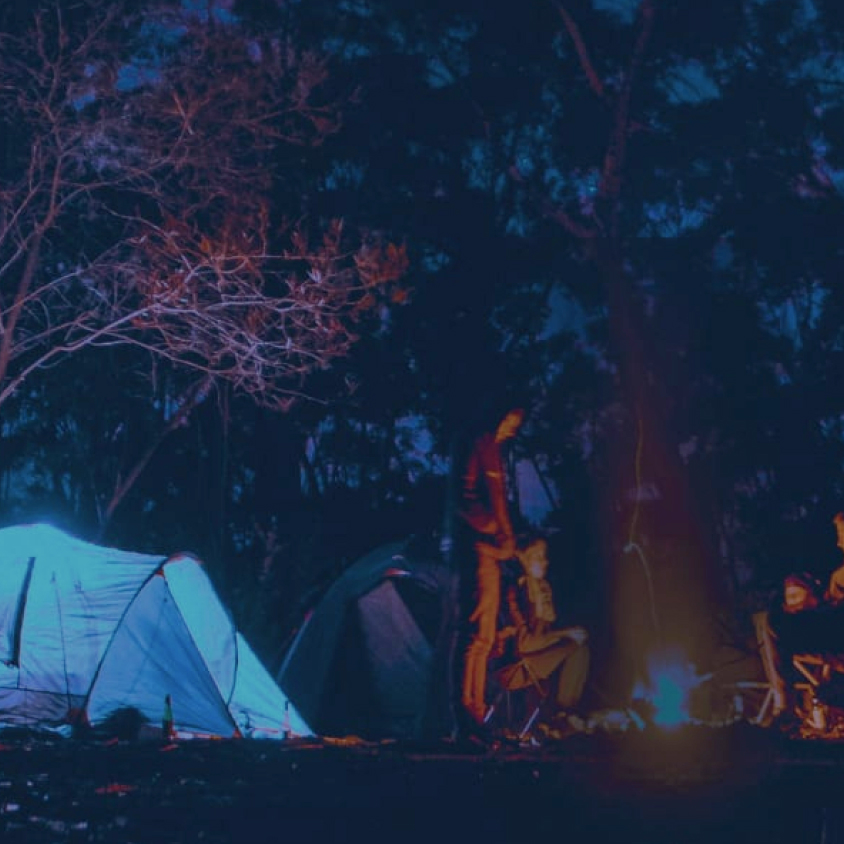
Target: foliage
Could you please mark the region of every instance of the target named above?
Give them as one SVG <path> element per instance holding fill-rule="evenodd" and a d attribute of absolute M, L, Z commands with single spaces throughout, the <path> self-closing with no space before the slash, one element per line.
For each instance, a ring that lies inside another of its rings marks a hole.
<path fill-rule="evenodd" d="M 160 432 L 173 426 L 126 497 L 117 529 L 127 538 L 161 536 L 180 523 L 189 539 L 220 560 L 220 580 L 270 641 L 294 624 L 305 595 L 360 553 L 399 533 L 439 531 L 456 447 L 492 400 L 515 385 L 529 392 L 532 414 L 519 443 L 521 458 L 535 457 L 554 500 L 545 521 L 596 607 L 610 605 L 614 567 L 631 535 L 651 549 L 658 582 L 676 584 L 683 556 L 705 568 L 718 600 L 769 590 L 787 568 L 827 568 L 834 545 L 828 519 L 842 505 L 842 417 L 841 172 L 841 11 L 835 3 L 741 2 L 722 8 L 695 2 L 542 2 L 522 11 L 465 0 L 450 4 L 364 2 L 294 4 L 241 0 L 230 19 L 181 19 L 173 6 L 128 28 L 122 4 L 97 7 L 102 14 L 61 22 L 70 40 L 63 46 L 46 11 L 40 36 L 5 52 L 3 173 L 26 176 L 3 181 L 0 370 L 6 417 L 4 468 L 32 466 L 45 495 L 72 486 L 76 500 L 94 500 L 83 457 L 94 448 L 103 456 L 94 510 L 107 511 L 116 476 L 125 480 Z M 101 359 L 124 374 L 110 408 L 84 408 L 71 397 L 98 366 L 79 348 L 118 344 Z M 44 366 L 73 351 L 65 392 Z M 282 408 L 303 391 L 331 402 L 294 404 L 283 418 L 254 404 Z M 60 424 L 73 431 L 74 448 L 54 448 L 48 440 Z M 66 87 L 50 87 L 60 60 L 71 70 Z M 204 522 L 187 502 L 203 502 Z"/>
<path fill-rule="evenodd" d="M 132 371 L 169 379 L 170 392 L 163 398 L 160 429 L 115 486 L 111 500 L 99 510 L 106 523 L 167 435 L 184 425 L 214 387 L 226 384 L 260 404 L 284 410 L 307 391 L 305 378 L 348 353 L 361 326 L 399 296 L 394 287 L 408 266 L 404 248 L 385 241 L 376 231 L 351 234 L 340 220 L 306 220 L 293 192 L 282 197 L 275 163 L 285 148 L 314 148 L 340 129 L 344 100 L 328 91 L 326 60 L 279 37 L 258 42 L 229 22 L 191 17 L 176 5 L 160 4 L 137 12 L 132 4 L 90 1 L 66 10 L 63 4 L 42 4 L 0 40 L 0 113 L 4 128 L 0 231 L 0 407 L 39 374 L 86 349 L 128 347 L 138 354 L 127 362 Z"/>
<path fill-rule="evenodd" d="M 224 26 L 169 20 L 163 13 L 136 17 L 120 4 L 93 2 L 84 23 L 65 21 L 60 7 L 36 12 L 32 29 L 19 37 L 6 36 L 2 45 L 2 114 L 7 128 L 6 163 L 10 177 L 3 190 L 0 241 L 2 247 L 3 337 L 0 347 L 0 404 L 34 372 L 84 347 L 131 344 L 178 367 L 226 381 L 264 403 L 282 405 L 301 390 L 303 376 L 347 352 L 354 337 L 347 322 L 376 307 L 378 290 L 401 277 L 407 261 L 401 249 L 372 242 L 352 246 L 336 220 L 314 244 L 301 227 L 285 224 L 279 215 L 300 210 L 273 208 L 271 155 L 279 144 L 317 145 L 340 126 L 340 104 L 322 98 L 325 63 L 284 43 L 258 44 Z M 153 26 L 169 34 L 168 53 L 145 65 L 125 34 Z"/>

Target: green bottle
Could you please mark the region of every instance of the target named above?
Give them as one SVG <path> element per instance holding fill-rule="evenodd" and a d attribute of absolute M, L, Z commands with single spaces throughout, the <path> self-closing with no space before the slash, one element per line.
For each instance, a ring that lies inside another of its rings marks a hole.
<path fill-rule="evenodd" d="M 164 709 L 162 719 L 162 725 L 163 737 L 168 740 L 174 737 L 174 723 L 173 718 L 172 703 L 170 694 L 165 695 Z"/>

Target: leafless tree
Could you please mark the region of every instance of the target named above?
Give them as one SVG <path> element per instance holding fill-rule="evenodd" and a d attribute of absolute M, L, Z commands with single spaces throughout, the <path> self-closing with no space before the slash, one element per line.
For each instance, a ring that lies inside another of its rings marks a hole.
<path fill-rule="evenodd" d="M 166 364 L 181 372 L 184 388 L 167 428 L 180 424 L 214 384 L 225 382 L 263 405 L 283 409 L 307 390 L 305 377 L 350 351 L 360 319 L 378 314 L 407 267 L 404 250 L 373 233 L 352 233 L 337 219 L 316 230 L 297 207 L 279 207 L 279 162 L 285 150 L 316 146 L 340 128 L 346 97 L 333 94 L 326 61 L 279 38 L 250 39 L 235 24 L 189 16 L 176 4 L 146 4 L 142 16 L 121 0 L 82 0 L 70 3 L 39 4 L 27 31 L 0 35 L 0 407 L 34 376 L 85 348 L 123 345 L 142 350 L 141 360 Z M 144 460 L 116 486 L 109 515 L 145 464 Z"/>

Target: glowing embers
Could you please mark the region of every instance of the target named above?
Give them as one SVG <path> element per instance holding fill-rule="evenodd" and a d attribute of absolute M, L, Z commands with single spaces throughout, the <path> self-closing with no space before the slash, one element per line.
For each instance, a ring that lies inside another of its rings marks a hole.
<path fill-rule="evenodd" d="M 699 677 L 694 667 L 683 655 L 680 649 L 669 647 L 650 654 L 646 661 L 646 678 L 637 682 L 633 691 L 633 704 L 647 720 L 660 727 L 671 728 L 698 721 L 691 713 L 691 704 L 694 691 L 707 677 Z"/>

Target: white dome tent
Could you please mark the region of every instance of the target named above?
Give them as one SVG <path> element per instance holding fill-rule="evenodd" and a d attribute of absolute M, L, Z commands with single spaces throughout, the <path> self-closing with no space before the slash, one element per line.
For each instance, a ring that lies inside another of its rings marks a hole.
<path fill-rule="evenodd" d="M 166 695 L 171 695 L 175 728 L 181 736 L 282 738 L 286 735 L 312 735 L 310 730 L 234 626 L 198 560 L 186 554 L 169 557 L 128 552 L 89 544 L 42 523 L 0 529 L 0 725 L 62 729 L 81 716 L 95 727 L 120 710 L 133 709 L 152 724 L 160 724 Z"/>

